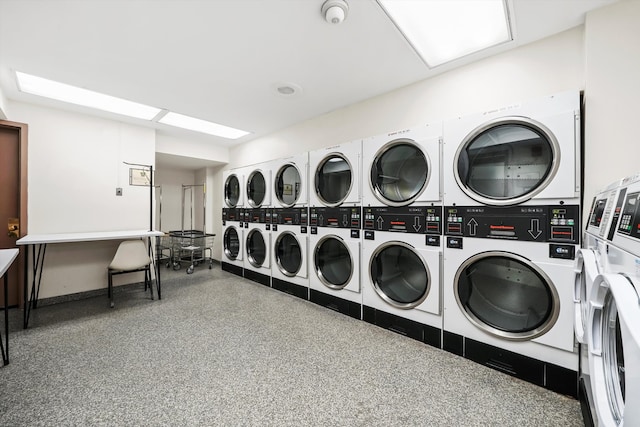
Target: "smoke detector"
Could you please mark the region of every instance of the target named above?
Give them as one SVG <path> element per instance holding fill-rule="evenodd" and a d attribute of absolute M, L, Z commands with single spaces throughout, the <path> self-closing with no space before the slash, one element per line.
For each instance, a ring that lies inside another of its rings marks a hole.
<path fill-rule="evenodd" d="M 333 24 L 339 24 L 345 20 L 348 13 L 349 7 L 345 0 L 326 0 L 322 6 L 321 12 L 327 22 Z"/>

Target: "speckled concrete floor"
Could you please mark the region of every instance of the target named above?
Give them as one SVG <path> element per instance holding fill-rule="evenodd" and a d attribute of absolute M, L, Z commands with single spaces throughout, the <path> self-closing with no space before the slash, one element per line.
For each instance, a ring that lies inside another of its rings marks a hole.
<path fill-rule="evenodd" d="M 35 311 L 29 330 L 20 329 L 20 311 L 12 310 L 11 364 L 0 369 L 0 426 L 160 425 L 289 426 L 583 426 L 578 402 L 420 343 L 221 271 L 218 266 L 211 270 L 198 268 L 192 276 L 180 271 L 165 275 L 162 301 L 151 301 L 139 286 L 116 293 L 116 308 L 109 310 L 106 296 L 42 307 Z"/>

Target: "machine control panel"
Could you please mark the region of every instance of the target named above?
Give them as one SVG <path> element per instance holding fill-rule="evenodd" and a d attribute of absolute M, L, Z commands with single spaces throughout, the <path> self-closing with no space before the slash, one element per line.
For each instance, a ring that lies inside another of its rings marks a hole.
<path fill-rule="evenodd" d="M 336 228 L 361 229 L 362 207 L 311 207 L 309 214 L 309 225 L 312 227 L 325 227 Z"/>
<path fill-rule="evenodd" d="M 417 234 L 442 235 L 442 206 L 411 206 L 409 207 L 367 207 L 363 208 L 363 230 L 369 230 L 399 232 Z"/>
<path fill-rule="evenodd" d="M 640 238 L 640 209 L 637 208 L 640 203 L 640 192 L 629 193 L 625 199 L 618 222 L 617 229 L 617 233 L 636 238 Z"/>
<path fill-rule="evenodd" d="M 579 219 L 580 211 L 578 205 L 555 205 L 551 206 L 527 206 L 505 207 L 465 206 L 445 206 L 445 235 L 482 238 L 545 242 L 572 243 L 579 243 L 580 234 Z"/>
<path fill-rule="evenodd" d="M 244 220 L 244 214 L 243 209 L 235 208 L 223 208 L 222 213 L 223 225 L 225 225 L 227 220 L 228 221 L 238 221 L 240 222 Z"/>
<path fill-rule="evenodd" d="M 622 188 L 619 193 L 616 203 L 615 207 L 613 210 L 613 215 L 607 237 L 607 240 L 610 241 L 613 239 L 617 226 L 622 210 L 623 205 L 627 191 L 626 188 Z"/>
<path fill-rule="evenodd" d="M 273 210 L 272 217 L 272 223 L 274 226 L 278 224 L 287 225 L 298 225 L 306 227 L 308 224 L 308 208 L 277 208 Z"/>
<path fill-rule="evenodd" d="M 271 210 L 266 208 L 251 208 L 249 209 L 245 209 L 245 215 L 244 215 L 246 223 L 267 223 L 267 215 L 268 213 L 269 224 L 271 220 Z"/>

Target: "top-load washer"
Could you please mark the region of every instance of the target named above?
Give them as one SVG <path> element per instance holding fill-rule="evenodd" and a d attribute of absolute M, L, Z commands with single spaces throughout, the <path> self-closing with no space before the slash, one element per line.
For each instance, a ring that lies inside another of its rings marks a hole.
<path fill-rule="evenodd" d="M 272 162 L 273 191 L 273 207 L 278 208 L 308 207 L 308 170 L 309 166 L 308 161 L 309 157 L 307 152 L 298 155 L 276 160 Z"/>
<path fill-rule="evenodd" d="M 223 172 L 223 189 L 224 207 L 229 208 L 240 208 L 244 207 L 245 199 L 245 168 L 238 168 Z"/>
<path fill-rule="evenodd" d="M 363 161 L 362 206 L 383 206 L 396 207 L 423 204 L 441 201 L 441 167 L 442 123 L 431 125 L 425 125 L 405 130 L 394 132 L 365 139 L 362 143 Z"/>
<path fill-rule="evenodd" d="M 351 142 L 332 146 L 309 152 L 310 179 L 309 198 L 309 207 L 327 207 L 332 208 L 341 206 L 345 207 L 360 206 L 361 202 L 361 172 L 362 142 L 359 140 Z"/>
<path fill-rule="evenodd" d="M 245 168 L 246 192 L 246 206 L 253 209 L 260 208 L 268 208 L 272 207 L 272 192 L 273 188 L 272 183 L 272 166 L 271 162 L 266 162 L 247 167 Z"/>
<path fill-rule="evenodd" d="M 567 92 L 534 101 L 447 121 L 443 125 L 444 154 L 443 159 L 444 197 L 445 205 L 486 205 L 503 206 L 523 204 L 554 204 L 571 199 L 580 199 L 580 96 L 578 92 Z"/>

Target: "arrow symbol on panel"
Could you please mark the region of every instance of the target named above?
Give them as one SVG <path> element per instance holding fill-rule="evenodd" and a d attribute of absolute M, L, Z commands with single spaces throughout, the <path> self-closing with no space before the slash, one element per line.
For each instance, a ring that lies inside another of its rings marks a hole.
<path fill-rule="evenodd" d="M 471 236 L 475 236 L 478 224 L 474 217 L 467 223 L 467 225 L 469 228 L 469 235 Z"/>
<path fill-rule="evenodd" d="M 535 241 L 539 237 L 542 232 L 539 227 L 539 219 L 531 219 L 531 226 L 529 230 L 528 231 L 529 233 L 533 238 Z"/>
<path fill-rule="evenodd" d="M 413 224 L 414 229 L 416 232 L 420 230 L 421 229 L 420 218 L 419 216 L 415 216 L 414 219 L 414 226 Z"/>
<path fill-rule="evenodd" d="M 381 230 L 382 230 L 383 225 L 384 221 L 382 217 L 380 215 L 377 220 L 378 225 L 378 229 Z"/>

